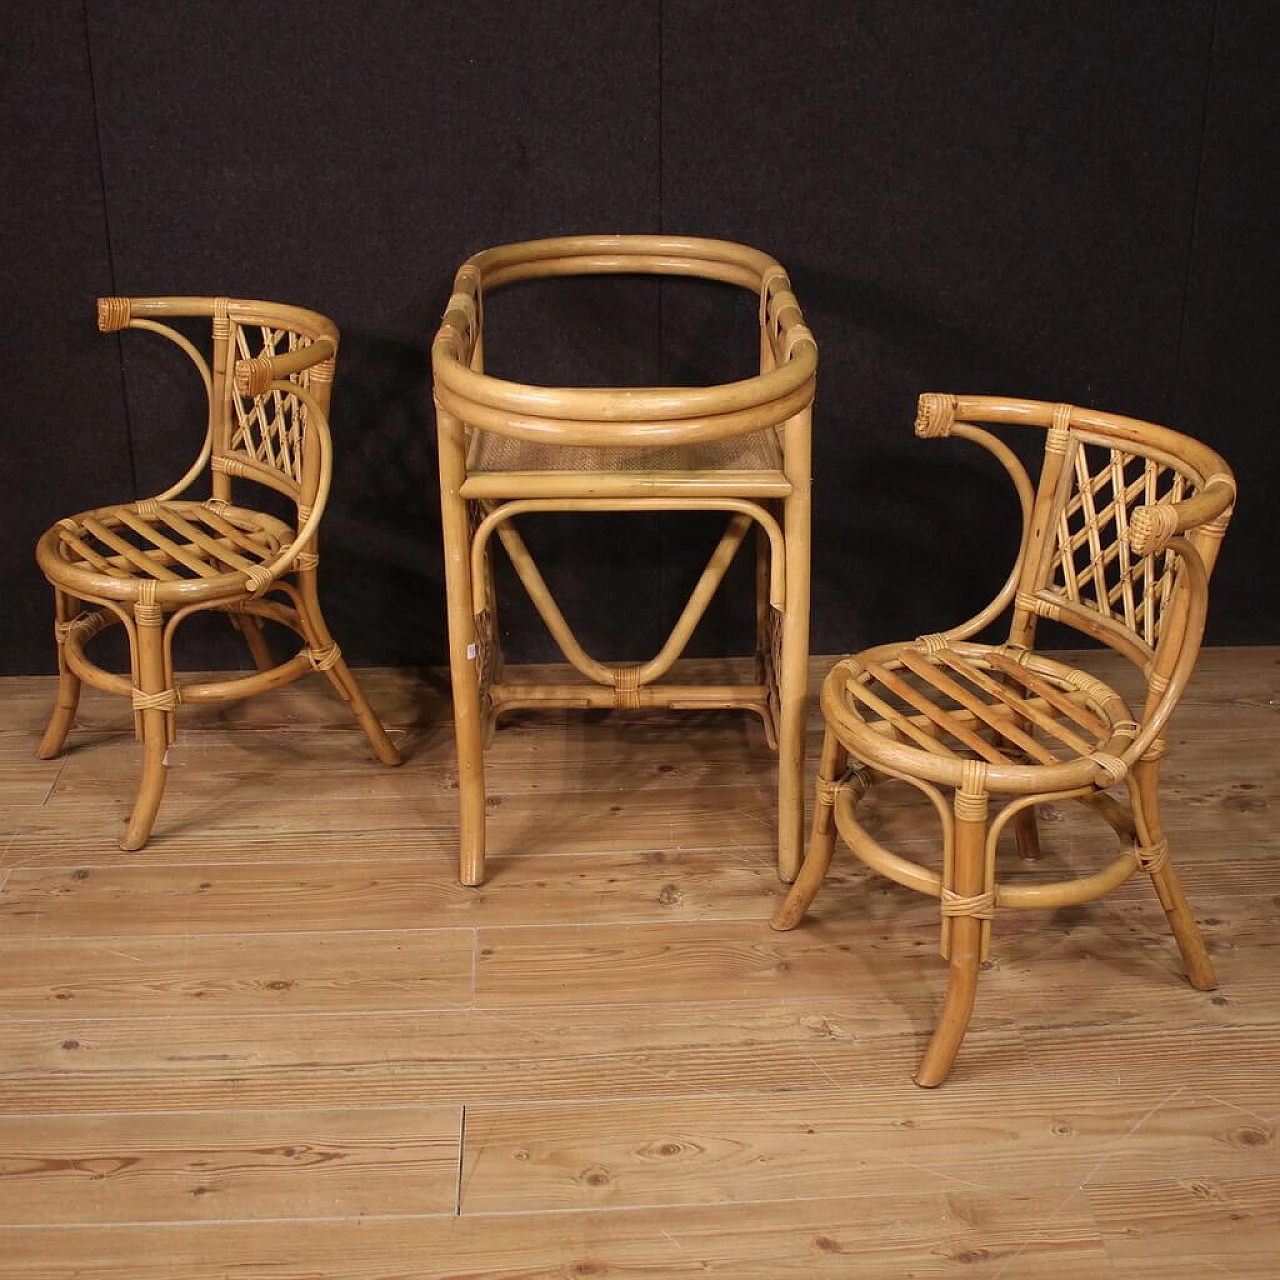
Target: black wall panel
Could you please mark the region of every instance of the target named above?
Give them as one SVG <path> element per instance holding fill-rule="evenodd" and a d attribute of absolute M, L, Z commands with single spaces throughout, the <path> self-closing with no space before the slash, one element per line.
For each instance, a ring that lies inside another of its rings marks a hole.
<path fill-rule="evenodd" d="M 52 596 L 32 557 L 36 537 L 58 517 L 132 490 L 131 468 L 115 339 L 97 334 L 94 316 L 94 294 L 112 290 L 96 143 L 92 86 L 81 4 L 76 0 L 53 0 L 23 9 L 20 20 L 9 19 L 0 46 L 0 118 L 3 122 L 3 197 L 0 201 L 0 291 L 7 315 L 0 331 L 3 439 L 0 492 L 4 505 L 6 534 L 0 545 L 0 577 L 6 599 L 0 632 L 0 672 L 51 671 L 53 662 Z"/>
<path fill-rule="evenodd" d="M 1280 293 L 1277 288 L 1280 188 L 1275 160 L 1280 117 L 1275 58 L 1280 45 L 1280 6 L 1269 0 L 1231 0 L 1218 5 L 1192 254 L 1190 258 L 1173 424 L 1213 442 L 1229 460 L 1241 483 L 1241 496 L 1215 577 L 1210 637 L 1224 643 L 1280 640 L 1280 611 L 1267 584 L 1276 576 L 1268 561 L 1276 542 L 1274 505 L 1264 494 L 1280 469 L 1273 377 L 1280 324 Z"/>
<path fill-rule="evenodd" d="M 2 560 L 10 603 L 0 656 L 4 671 L 51 670 L 48 593 L 29 563 L 34 536 L 59 513 L 155 488 L 180 472 L 199 443 L 191 379 L 180 358 L 146 334 L 105 339 L 93 330 L 91 299 L 101 292 L 258 294 L 325 310 L 344 330 L 333 416 L 339 466 L 325 528 L 322 589 L 335 631 L 355 662 L 414 664 L 444 661 L 444 622 L 427 348 L 457 264 L 478 247 L 565 232 L 665 230 L 743 239 L 787 264 L 822 349 L 816 440 L 814 650 L 828 652 L 945 623 L 982 602 L 1001 574 L 972 567 L 1007 557 L 1014 508 L 1003 477 L 960 443 L 916 442 L 909 431 L 919 390 L 993 391 L 1065 399 L 1170 422 L 1208 438 L 1239 467 L 1246 489 L 1220 568 L 1210 639 L 1278 643 L 1280 625 L 1256 583 L 1270 541 L 1250 479 L 1273 473 L 1278 453 L 1262 399 L 1274 326 L 1275 94 L 1267 60 L 1279 33 L 1271 0 L 1133 0 L 1123 5 L 1031 0 L 829 0 L 804 6 L 567 0 L 539 5 L 305 4 L 57 3 L 14 10 L 3 51 L 7 189 L 0 270 L 14 322 L 0 336 L 6 371 L 4 496 L 19 514 Z M 491 368 L 528 381 L 698 382 L 745 374 L 754 352 L 750 300 L 681 282 L 596 280 L 514 288 L 489 305 Z M 670 620 L 653 608 L 690 584 L 715 534 L 709 523 L 600 519 L 589 526 L 551 518 L 528 527 L 588 644 L 605 657 L 647 656 Z M 503 611 L 519 658 L 552 656 L 515 590 Z M 698 641 L 717 650 L 746 641 L 743 601 L 713 611 Z M 243 661 L 237 644 L 200 633 L 179 657 L 185 665 Z M 630 584 L 601 602 L 612 572 Z"/>
<path fill-rule="evenodd" d="M 924 390 L 990 392 L 1067 400 L 1159 419 L 1169 413 L 1196 180 L 1212 3 L 1042 4 L 1016 0 L 916 0 L 907 6 L 862 2 L 791 7 L 784 21 L 765 7 L 667 4 L 663 24 L 663 210 L 666 229 L 694 228 L 766 246 L 788 266 L 821 350 L 815 453 L 814 651 L 831 652 L 957 622 L 983 604 L 1004 577 L 1017 510 L 1006 482 L 980 452 L 958 443 L 916 442 L 911 433 L 916 393 Z"/>
<path fill-rule="evenodd" d="M 657 223 L 657 12 L 594 0 L 559 0 L 545 5 L 287 4 L 269 21 L 256 6 L 129 3 L 95 7 L 91 23 L 108 203 L 120 291 L 260 295 L 311 306 L 336 318 L 344 334 L 332 413 L 338 468 L 323 531 L 322 593 L 332 628 L 353 661 L 372 663 L 440 662 L 446 652 L 428 349 L 456 267 L 469 253 L 492 244 L 574 230 L 649 228 Z M 606 378 L 611 362 L 621 379 L 651 380 L 655 295 L 625 285 L 596 291 L 577 309 L 573 292 L 495 302 L 494 368 L 512 348 L 528 376 Z M 196 444 L 192 426 L 160 391 L 146 337 L 128 334 L 124 347 L 131 412 L 150 442 L 138 466 L 144 490 L 179 472 Z M 607 317 L 638 307 L 642 314 L 609 346 L 594 339 Z M 228 645 L 198 652 L 206 662 L 238 657 Z"/>

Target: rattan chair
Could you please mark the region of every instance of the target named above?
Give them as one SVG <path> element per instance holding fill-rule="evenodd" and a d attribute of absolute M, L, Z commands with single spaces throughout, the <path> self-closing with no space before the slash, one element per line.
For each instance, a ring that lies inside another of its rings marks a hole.
<path fill-rule="evenodd" d="M 857 857 L 901 885 L 940 899 L 943 956 L 949 959 L 949 983 L 941 1017 L 915 1078 L 919 1085 L 936 1086 L 948 1076 L 971 1017 L 980 963 L 986 958 L 995 908 L 1060 908 L 1099 898 L 1140 870 L 1150 874 L 1195 988 L 1212 989 L 1216 977 L 1171 862 L 1158 810 L 1158 774 L 1169 719 L 1191 676 L 1204 629 L 1208 582 L 1234 503 L 1236 488 L 1230 469 L 1215 452 L 1182 434 L 1133 419 L 1061 405 L 986 397 L 922 396 L 915 432 L 922 437 L 957 436 L 983 446 L 1003 464 L 1017 489 L 1024 520 L 1019 556 L 1000 593 L 988 607 L 965 624 L 911 641 L 881 645 L 839 662 L 824 681 L 821 699 L 825 728 L 810 848 L 802 872 L 772 921 L 775 928 L 790 929 L 802 919 L 829 866 L 836 831 Z M 1011 822 L 1020 853 L 1037 855 L 1036 804 L 1079 799 L 1107 821 L 1120 837 L 1121 851 L 1108 864 L 1076 879 L 1029 885 L 997 876 L 997 842 Z M 943 828 L 941 871 L 909 860 L 883 847 L 858 820 L 858 805 L 873 783 L 898 778 L 925 793 Z M 1032 649 L 1037 620 L 1052 618 L 1128 656 L 1140 670 L 1144 692 L 1132 705 L 1099 678 Z M 1048 428 L 1038 488 L 1004 441 L 975 423 Z M 969 639 L 1013 606 L 1007 644 L 980 644 Z M 1128 789 L 1128 807 L 1111 793 L 1122 784 Z M 1006 801 L 994 815 L 988 813 L 993 795 Z"/>
<path fill-rule="evenodd" d="M 143 752 L 142 782 L 120 846 L 135 851 L 147 843 L 164 790 L 167 758 L 179 705 L 231 700 L 282 686 L 312 671 L 323 671 L 352 710 L 381 761 L 395 765 L 400 759 L 327 630 L 316 592 L 316 534 L 329 492 L 332 456 L 327 414 L 338 342 L 337 328 L 323 316 L 298 308 L 257 301 L 173 297 L 99 299 L 97 324 L 106 333 L 128 328 L 154 331 L 175 342 L 193 361 L 208 393 L 208 419 L 203 449 L 183 478 L 154 498 L 98 508 L 58 521 L 37 542 L 37 562 L 55 591 L 59 684 L 56 707 L 37 753 L 44 759 L 59 755 L 75 717 L 82 683 L 129 698 Z M 224 609 L 245 636 L 257 673 L 181 683 L 174 675 L 172 651 L 175 630 L 190 614 Z M 131 675 L 109 672 L 86 657 L 85 646 L 99 631 L 120 623 L 129 641 Z M 233 477 L 269 487 L 296 504 L 295 522 L 231 502 Z M 263 630 L 263 620 L 285 625 L 303 637 L 303 648 L 285 662 L 275 662 Z M 185 334 L 162 320 L 206 317 L 212 324 L 211 362 Z M 206 500 L 182 496 L 207 472 L 213 494 Z"/>
<path fill-rule="evenodd" d="M 483 882 L 485 865 L 484 743 L 498 718 L 511 710 L 535 708 L 745 708 L 762 716 L 770 743 L 778 747 L 779 871 L 789 881 L 799 867 L 803 836 L 803 754 L 809 607 L 810 423 L 818 354 L 783 269 L 768 255 L 739 245 L 710 240 L 637 235 L 560 238 L 505 246 L 479 253 L 461 266 L 433 350 L 451 666 L 461 797 L 460 879 L 469 886 Z M 760 374 L 739 382 L 703 387 L 589 389 L 527 385 L 498 379 L 484 372 L 484 295 L 504 285 L 529 279 L 608 273 L 695 276 L 745 287 L 759 300 Z M 661 651 L 645 663 L 609 663 L 588 655 L 570 629 L 515 524 L 515 518 L 536 512 L 697 511 L 727 512 L 727 527 Z M 757 527 L 757 667 L 751 684 L 664 683 L 753 524 Z M 548 685 L 504 679 L 489 554 L 495 534 L 561 651 L 583 679 Z"/>

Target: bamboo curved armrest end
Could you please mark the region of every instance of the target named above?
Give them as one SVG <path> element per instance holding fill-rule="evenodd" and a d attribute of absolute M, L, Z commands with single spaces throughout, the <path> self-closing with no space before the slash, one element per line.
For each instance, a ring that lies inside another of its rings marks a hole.
<path fill-rule="evenodd" d="M 130 298 L 124 297 L 99 297 L 96 304 L 97 327 L 100 331 L 106 333 L 119 331 L 127 327 L 131 318 Z"/>
<path fill-rule="evenodd" d="M 919 396 L 914 429 L 916 436 L 922 438 L 942 438 L 950 435 L 955 422 L 957 400 L 954 395 L 939 393 L 925 393 Z"/>

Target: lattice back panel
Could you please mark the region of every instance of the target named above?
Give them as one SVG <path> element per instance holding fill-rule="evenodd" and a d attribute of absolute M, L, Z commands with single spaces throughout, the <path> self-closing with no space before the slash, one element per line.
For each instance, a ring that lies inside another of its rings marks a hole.
<path fill-rule="evenodd" d="M 1159 640 L 1162 620 L 1174 587 L 1176 554 L 1167 551 L 1148 556 L 1136 556 L 1128 542 L 1129 521 L 1135 508 L 1161 501 L 1179 502 L 1194 493 L 1194 479 L 1163 461 L 1073 437 L 1066 458 L 1061 482 L 1067 491 L 1054 528 L 1049 531 L 1040 590 L 1126 628 L 1153 649 Z"/>
<path fill-rule="evenodd" d="M 231 396 L 230 452 L 241 454 L 261 465 L 278 472 L 297 487 L 302 482 L 302 454 L 306 408 L 297 397 L 281 391 L 272 391 L 260 397 L 243 396 L 232 388 Z M 291 330 L 273 328 L 263 325 L 236 325 L 235 332 L 236 360 L 281 354 L 310 345 L 312 339 Z M 307 386 L 308 370 L 293 378 L 302 386 Z"/>

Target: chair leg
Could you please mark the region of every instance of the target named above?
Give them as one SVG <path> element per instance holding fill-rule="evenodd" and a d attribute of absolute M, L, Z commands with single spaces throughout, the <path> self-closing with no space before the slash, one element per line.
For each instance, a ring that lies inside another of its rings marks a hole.
<path fill-rule="evenodd" d="M 784 931 L 794 928 L 803 918 L 817 893 L 828 870 L 833 856 L 835 836 L 834 808 L 838 781 L 847 769 L 848 753 L 829 728 L 825 733 L 818 773 L 813 824 L 807 855 L 789 892 L 772 917 L 769 925 L 776 930 Z"/>
<path fill-rule="evenodd" d="M 482 715 L 480 680 L 480 655 L 475 621 L 470 564 L 471 530 L 467 504 L 459 492 L 465 477 L 466 432 L 461 421 L 437 405 L 437 434 L 439 449 L 442 528 L 446 593 L 446 610 L 460 805 L 459 880 L 468 887 L 483 884 L 485 873 L 485 784 L 483 754 L 485 725 Z"/>
<path fill-rule="evenodd" d="M 491 548 L 487 548 L 481 562 L 484 578 L 484 614 L 473 621 L 477 630 L 476 643 L 483 649 L 487 644 L 489 651 L 489 668 L 481 677 L 492 685 L 501 683 L 504 659 L 501 644 L 501 628 L 499 620 L 497 596 Z M 499 718 L 490 705 L 482 716 L 481 747 L 482 752 L 492 746 L 499 724 Z"/>
<path fill-rule="evenodd" d="M 990 918 L 990 903 L 982 904 L 985 876 L 986 796 L 982 792 L 962 789 L 956 793 L 955 806 L 956 815 L 950 892 L 944 886 L 943 901 L 945 951 L 949 960 L 948 986 L 940 1018 L 914 1079 L 922 1087 L 933 1088 L 946 1081 L 969 1025 L 975 1002 L 985 920 Z"/>
<path fill-rule="evenodd" d="M 779 678 L 779 828 L 778 873 L 781 880 L 790 884 L 797 877 L 804 854 L 804 758 L 807 709 L 811 582 L 811 407 L 787 420 L 783 429 L 785 471 L 793 489 L 783 503 L 783 520 L 785 567 L 785 609 L 781 624 L 781 672 Z"/>
<path fill-rule="evenodd" d="M 787 606 L 778 624 L 782 627 L 778 725 L 779 821 L 778 876 L 785 883 L 794 882 L 804 856 L 804 760 L 807 705 L 808 649 L 808 583 L 799 581 L 808 569 L 799 556 L 792 554 L 788 543 Z"/>
<path fill-rule="evenodd" d="M 1030 806 L 1016 813 L 1014 820 L 1014 827 L 1016 846 L 1019 856 L 1025 860 L 1031 861 L 1039 858 L 1041 854 L 1039 832 L 1035 807 Z"/>
<path fill-rule="evenodd" d="M 778 672 L 774 669 L 774 656 L 772 645 L 774 625 L 778 622 L 769 599 L 772 549 L 769 540 L 762 527 L 757 524 L 755 543 L 755 603 L 756 649 L 754 657 L 754 681 L 759 685 L 767 685 L 772 670 L 774 688 L 771 694 L 779 696 Z M 775 696 L 766 696 L 761 718 L 766 744 L 776 754 L 779 750 L 776 717 Z"/>
<path fill-rule="evenodd" d="M 1189 981 L 1198 990 L 1211 990 L 1217 987 L 1217 978 L 1199 929 L 1176 872 L 1168 858 L 1168 848 L 1158 810 L 1159 759 L 1149 759 L 1137 762 L 1130 774 L 1129 789 L 1139 843 L 1140 859 L 1148 871 L 1184 961 Z"/>
<path fill-rule="evenodd" d="M 485 878 L 486 846 L 485 778 L 484 773 L 484 725 L 481 718 L 479 697 L 471 665 L 464 660 L 461 669 L 451 660 L 456 747 L 460 799 L 459 878 L 462 885 L 475 887 L 482 884 Z"/>
<path fill-rule="evenodd" d="M 1032 805 L 1018 811 L 1014 818 L 1015 847 L 1020 858 L 1027 861 L 1032 861 L 1041 857 L 1041 850 L 1036 806 Z M 1034 732 L 1034 726 L 1025 717 L 1016 717 L 1015 724 L 1024 732 Z M 1017 751 L 1017 745 L 1008 738 L 997 733 L 994 741 L 1007 743 Z M 1011 679 L 1006 677 L 1005 687 L 1010 687 Z"/>
<path fill-rule="evenodd" d="M 119 846 L 126 851 L 138 851 L 147 844 L 164 793 L 167 776 L 167 753 L 169 742 L 169 718 L 174 706 L 173 691 L 167 684 L 163 647 L 162 620 L 158 607 L 140 604 L 135 609 L 135 668 L 137 684 L 134 701 L 142 739 L 143 761 L 141 778 L 133 809 Z M 157 705 L 146 705 L 149 700 Z"/>
<path fill-rule="evenodd" d="M 232 624 L 242 634 L 258 671 L 269 671 L 276 665 L 266 638 L 261 619 L 255 615 L 243 610 L 233 610 L 228 613 Z"/>
<path fill-rule="evenodd" d="M 807 671 L 807 643 L 802 639 L 789 641 L 787 632 L 795 628 L 796 619 L 789 614 L 784 621 L 782 654 L 783 668 L 780 683 L 780 714 L 777 728 L 779 777 L 778 784 L 779 826 L 778 876 L 785 883 L 793 882 L 798 873 L 804 856 L 804 761 Z"/>
<path fill-rule="evenodd" d="M 298 597 L 299 617 L 306 637 L 314 652 L 323 655 L 315 665 L 327 676 L 342 699 L 346 702 L 369 741 L 377 757 L 382 763 L 393 766 L 401 763 L 400 756 L 336 645 L 325 621 L 318 597 L 314 568 L 298 573 Z"/>
<path fill-rule="evenodd" d="M 40 759 L 52 759 L 61 753 L 68 733 L 74 722 L 82 687 L 80 678 L 71 670 L 66 661 L 64 631 L 77 614 L 79 601 L 55 588 L 56 637 L 59 679 L 55 705 L 36 754 Z"/>

